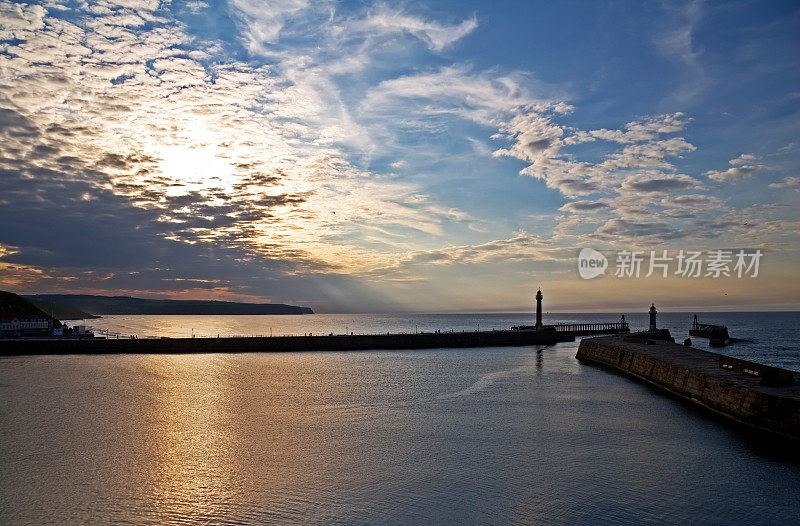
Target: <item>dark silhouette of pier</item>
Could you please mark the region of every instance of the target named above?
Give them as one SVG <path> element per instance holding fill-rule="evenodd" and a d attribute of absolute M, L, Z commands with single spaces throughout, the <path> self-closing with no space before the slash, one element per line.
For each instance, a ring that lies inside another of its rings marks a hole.
<path fill-rule="evenodd" d="M 577 336 L 614 334 L 621 334 L 631 332 L 623 314 L 620 322 L 590 323 L 564 324 L 564 323 L 545 325 L 542 322 L 542 304 L 543 296 L 541 290 L 538 290 L 536 294 L 536 323 L 532 326 L 525 325 L 513 326 L 512 331 L 527 331 L 554 332 L 559 336 L 566 339 L 562 339 L 558 341 L 571 341 Z"/>
<path fill-rule="evenodd" d="M 540 289 L 536 295 L 537 304 L 536 325 L 513 327 L 509 330 L 446 332 L 426 332 L 410 334 L 322 335 L 251 337 L 183 338 L 146 338 L 118 339 L 96 338 L 81 340 L 0 340 L 0 355 L 49 354 L 130 354 L 144 353 L 163 354 L 233 352 L 283 352 L 445 348 L 541 345 L 550 345 L 560 342 L 573 341 L 578 336 L 629 333 L 628 325 L 623 316 L 621 321 L 616 323 L 588 323 L 543 325 L 542 320 L 542 294 Z"/>
<path fill-rule="evenodd" d="M 631 332 L 627 322 L 623 321 L 614 323 L 595 323 L 573 324 L 559 324 L 549 325 L 549 327 L 553 327 L 557 333 L 568 333 L 574 336 L 596 335 L 607 334 L 621 334 Z"/>
<path fill-rule="evenodd" d="M 692 328 L 689 332 L 690 335 L 700 337 L 709 338 L 709 345 L 713 347 L 720 347 L 730 342 L 730 337 L 728 331 L 727 326 L 723 325 L 703 324 L 699 323 L 695 313 Z"/>

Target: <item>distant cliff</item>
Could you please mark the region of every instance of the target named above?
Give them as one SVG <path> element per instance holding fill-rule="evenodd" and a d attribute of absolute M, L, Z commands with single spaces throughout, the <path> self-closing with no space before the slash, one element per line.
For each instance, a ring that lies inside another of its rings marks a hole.
<path fill-rule="evenodd" d="M 136 298 L 128 296 L 107 296 L 85 295 L 55 294 L 40 294 L 24 296 L 34 302 L 51 302 L 76 308 L 95 315 L 259 315 L 314 314 L 311 308 L 290 305 L 265 303 L 261 304 L 220 301 L 190 300 L 160 300 Z"/>
<path fill-rule="evenodd" d="M 49 315 L 60 320 L 74 320 L 100 318 L 101 316 L 91 314 L 73 306 L 37 299 L 30 297 L 28 299 L 37 307 Z"/>

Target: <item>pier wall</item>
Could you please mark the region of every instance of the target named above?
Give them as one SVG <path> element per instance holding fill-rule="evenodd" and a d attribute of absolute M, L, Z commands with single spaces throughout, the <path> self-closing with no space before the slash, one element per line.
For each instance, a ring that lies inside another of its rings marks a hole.
<path fill-rule="evenodd" d="M 337 351 L 385 349 L 406 349 L 540 345 L 545 345 L 574 340 L 574 336 L 552 332 L 520 331 L 485 331 L 481 332 L 451 332 L 407 334 L 347 335 L 328 335 L 220 338 L 98 339 L 0 340 L 0 356 L 48 354 L 131 354 L 154 353 L 172 354 L 189 353 Z"/>
<path fill-rule="evenodd" d="M 727 417 L 753 427 L 800 440 L 800 390 L 791 384 L 780 387 L 762 385 L 761 379 L 721 367 L 726 362 L 721 355 L 679 345 L 669 342 L 659 342 L 653 345 L 627 342 L 620 338 L 605 338 L 582 339 L 577 355 L 579 360 L 603 365 L 646 382 Z M 785 370 L 782 377 L 793 377 L 793 372 Z"/>

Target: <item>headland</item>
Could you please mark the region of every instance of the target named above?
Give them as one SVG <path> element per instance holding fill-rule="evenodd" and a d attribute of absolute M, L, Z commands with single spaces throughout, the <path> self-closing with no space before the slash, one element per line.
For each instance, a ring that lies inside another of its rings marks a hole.
<path fill-rule="evenodd" d="M 313 310 L 309 307 L 272 303 L 248 303 L 212 300 L 192 300 L 150 299 L 127 296 L 111 296 L 64 294 L 40 294 L 24 296 L 29 300 L 42 303 L 47 302 L 75 308 L 96 315 L 286 315 L 314 314 Z"/>

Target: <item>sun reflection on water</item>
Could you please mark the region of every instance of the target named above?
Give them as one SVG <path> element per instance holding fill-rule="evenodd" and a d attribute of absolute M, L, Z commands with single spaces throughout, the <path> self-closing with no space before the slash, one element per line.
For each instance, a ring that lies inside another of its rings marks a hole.
<path fill-rule="evenodd" d="M 219 516 L 230 499 L 232 479 L 230 455 L 234 445 L 230 431 L 229 384 L 224 373 L 226 365 L 221 357 L 206 355 L 187 355 L 183 356 L 159 356 L 156 361 L 148 362 L 149 373 L 158 380 L 153 385 L 153 415 L 148 439 L 156 464 L 151 472 L 150 489 L 153 507 L 165 519 L 195 518 Z"/>

